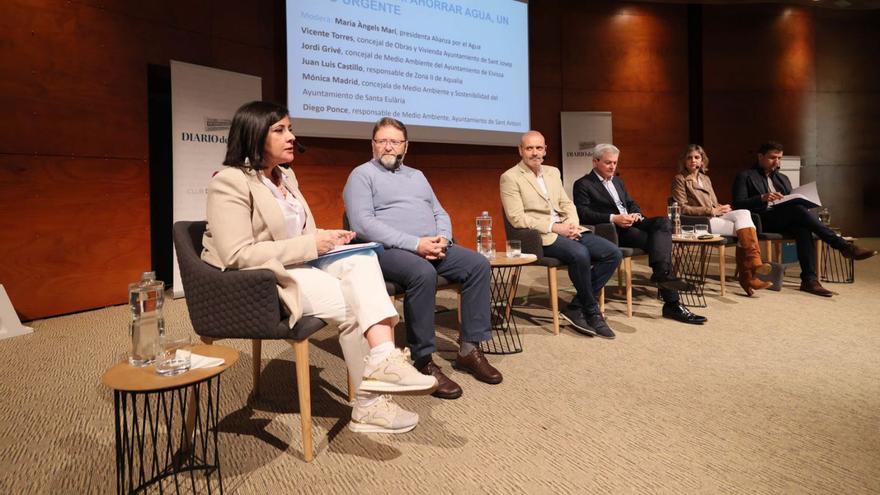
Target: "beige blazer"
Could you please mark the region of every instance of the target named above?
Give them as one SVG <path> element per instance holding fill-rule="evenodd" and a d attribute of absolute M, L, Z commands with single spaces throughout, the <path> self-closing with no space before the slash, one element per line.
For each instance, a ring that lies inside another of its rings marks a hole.
<path fill-rule="evenodd" d="M 558 235 L 551 232 L 551 208 L 555 209 L 562 222 L 579 225 L 576 208 L 564 191 L 559 170 L 555 167 L 541 165 L 542 173 L 548 192 L 546 196 L 542 191 L 533 172 L 527 165 L 521 161 L 503 173 L 500 180 L 500 191 L 503 208 L 507 219 L 513 227 L 534 229 L 541 233 L 542 245 L 546 246 L 554 243 Z"/>
<path fill-rule="evenodd" d="M 298 289 L 293 279 L 287 273 L 284 267 L 300 264 L 318 257 L 314 235 L 317 231 L 312 213 L 300 191 L 293 170 L 285 170 L 284 186 L 302 203 L 306 217 L 305 226 L 302 235 L 290 239 L 281 209 L 272 193 L 261 180 L 256 172 L 229 167 L 215 175 L 209 184 L 207 195 L 207 229 L 203 238 L 203 251 L 201 256 L 204 261 L 221 269 L 268 269 L 273 271 L 278 281 L 279 296 L 291 313 L 291 324 L 302 316 Z"/>
<path fill-rule="evenodd" d="M 698 185 L 697 181 L 691 176 L 685 176 L 681 174 L 677 174 L 674 178 L 672 184 L 672 197 L 678 203 L 681 208 L 681 214 L 697 216 L 714 216 L 712 209 L 719 205 L 718 201 L 713 189 L 710 178 L 704 174 L 699 175 L 702 183 L 702 187 Z"/>

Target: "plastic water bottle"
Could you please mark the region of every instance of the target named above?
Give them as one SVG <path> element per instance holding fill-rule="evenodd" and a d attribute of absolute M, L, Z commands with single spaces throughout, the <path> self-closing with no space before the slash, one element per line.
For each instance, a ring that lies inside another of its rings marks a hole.
<path fill-rule="evenodd" d="M 492 220 L 487 211 L 483 211 L 480 216 L 476 217 L 476 233 L 477 249 L 479 253 L 487 257 L 491 257 L 493 255 L 492 250 Z"/>
<path fill-rule="evenodd" d="M 677 202 L 673 202 L 668 208 L 668 214 L 671 224 L 672 231 L 672 235 L 681 235 L 681 226 L 680 211 L 680 207 Z"/>
<path fill-rule="evenodd" d="M 155 279 L 155 272 L 144 272 L 139 282 L 129 284 L 129 300 L 132 319 L 130 325 L 130 332 L 132 347 L 129 363 L 134 366 L 139 367 L 145 366 L 154 362 L 159 352 L 160 336 L 164 335 L 164 320 L 162 310 L 164 302 L 164 282 Z"/>

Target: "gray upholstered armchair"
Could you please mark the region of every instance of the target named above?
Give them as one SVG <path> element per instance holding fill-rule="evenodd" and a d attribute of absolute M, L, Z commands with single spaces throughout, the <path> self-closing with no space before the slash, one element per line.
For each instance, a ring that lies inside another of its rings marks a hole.
<path fill-rule="evenodd" d="M 258 394 L 261 368 L 261 340 L 266 339 L 283 339 L 291 343 L 295 352 L 297 381 L 302 427 L 304 460 L 311 461 L 313 457 L 311 429 L 311 411 L 308 345 L 308 338 L 327 324 L 321 319 L 305 316 L 291 328 L 288 324 L 288 316 L 279 299 L 275 276 L 270 270 L 220 270 L 201 261 L 202 238 L 206 228 L 206 222 L 179 221 L 173 225 L 173 235 L 190 318 L 195 331 L 205 343 L 228 338 L 251 339 L 253 352 L 253 394 Z"/>

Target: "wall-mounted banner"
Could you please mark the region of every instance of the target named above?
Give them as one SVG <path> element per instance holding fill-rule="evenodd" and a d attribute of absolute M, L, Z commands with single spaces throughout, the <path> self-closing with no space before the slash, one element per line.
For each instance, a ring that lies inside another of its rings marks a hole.
<path fill-rule="evenodd" d="M 206 191 L 208 182 L 216 171 L 220 170 L 225 156 L 227 136 L 232 117 L 237 109 L 244 103 L 262 98 L 261 78 L 182 62 L 171 61 L 172 139 L 173 163 L 173 221 L 190 220 L 204 220 L 206 216 Z M 175 251 L 173 289 L 175 298 L 184 295 Z"/>
<path fill-rule="evenodd" d="M 572 199 L 572 188 L 574 182 L 592 170 L 592 150 L 595 145 L 601 143 L 612 143 L 612 127 L 611 112 L 561 112 L 561 133 L 563 181 L 565 191 Z"/>

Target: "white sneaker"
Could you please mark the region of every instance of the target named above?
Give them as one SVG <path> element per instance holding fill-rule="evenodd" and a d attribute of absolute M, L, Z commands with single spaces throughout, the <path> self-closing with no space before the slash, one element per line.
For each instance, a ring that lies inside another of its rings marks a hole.
<path fill-rule="evenodd" d="M 413 429 L 418 424 L 419 418 L 418 414 L 403 409 L 392 401 L 389 396 L 382 395 L 370 406 L 362 407 L 355 403 L 352 412 L 352 418 L 348 426 L 351 431 L 362 433 L 390 433 L 394 434 L 407 432 Z"/>
<path fill-rule="evenodd" d="M 368 357 L 365 368 L 363 380 L 360 386 L 361 391 L 380 393 L 431 393 L 438 385 L 436 378 L 430 375 L 424 375 L 414 368 L 410 362 L 409 348 L 402 351 L 395 348 L 388 357 L 377 365 L 370 365 Z"/>

